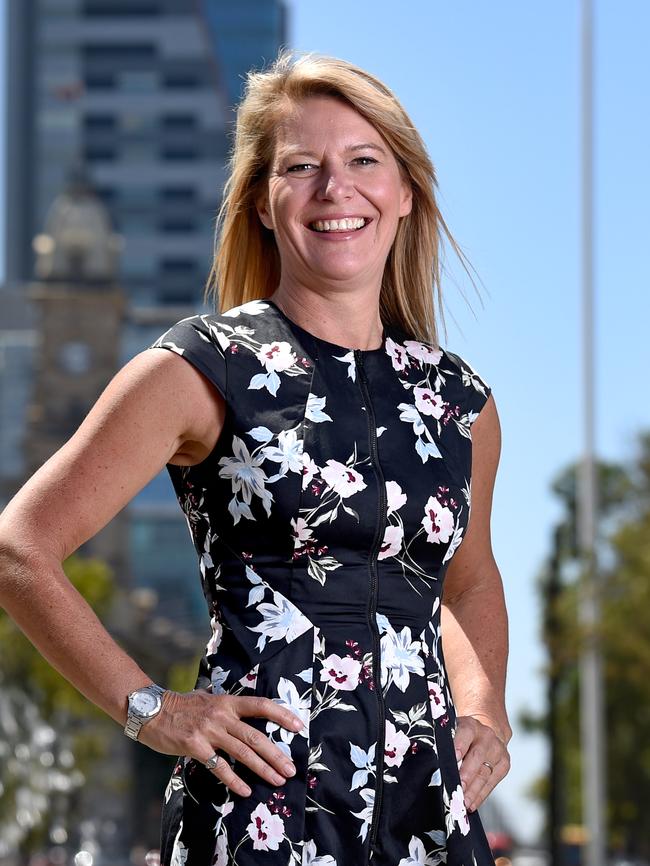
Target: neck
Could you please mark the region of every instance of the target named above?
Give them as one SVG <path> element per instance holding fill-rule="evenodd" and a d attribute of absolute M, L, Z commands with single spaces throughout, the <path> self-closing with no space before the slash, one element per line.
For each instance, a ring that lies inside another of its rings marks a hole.
<path fill-rule="evenodd" d="M 379 301 L 378 294 L 371 296 L 338 292 L 319 292 L 305 288 L 294 289 L 280 284 L 276 290 L 270 297 L 293 322 L 323 340 L 356 349 L 367 350 L 382 347 L 383 327 L 379 312 Z"/>

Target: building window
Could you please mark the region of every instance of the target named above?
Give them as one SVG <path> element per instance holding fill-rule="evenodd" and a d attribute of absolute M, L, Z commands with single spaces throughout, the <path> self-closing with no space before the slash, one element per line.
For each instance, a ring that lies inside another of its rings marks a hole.
<path fill-rule="evenodd" d="M 194 259 L 181 257 L 168 257 L 162 259 L 160 264 L 162 272 L 165 274 L 189 274 L 194 272 L 196 267 L 196 263 Z"/>
<path fill-rule="evenodd" d="M 87 74 L 85 77 L 85 86 L 87 90 L 99 90 L 114 89 L 116 85 L 115 78 L 113 75 L 107 74 Z"/>
<path fill-rule="evenodd" d="M 176 113 L 172 114 L 166 114 L 161 117 L 161 127 L 166 130 L 189 129 L 195 129 L 197 125 L 197 120 L 196 115 L 185 113 Z"/>
<path fill-rule="evenodd" d="M 89 162 L 108 161 L 115 161 L 117 158 L 117 152 L 116 148 L 101 146 L 86 146 L 84 149 L 84 159 Z"/>
<path fill-rule="evenodd" d="M 85 0 L 82 10 L 85 17 L 109 17 L 140 16 L 151 16 L 161 14 L 160 4 L 157 2 L 145 2 L 145 0 L 140 0 L 140 2 L 133 2 L 129 0 L 125 3 L 110 2 L 93 2 L 93 0 Z"/>
<path fill-rule="evenodd" d="M 161 220 L 158 225 L 159 231 L 163 233 L 189 233 L 196 230 L 196 222 L 192 219 L 171 218 Z"/>
<path fill-rule="evenodd" d="M 198 159 L 198 151 L 196 147 L 180 146 L 173 147 L 171 146 L 170 146 L 160 148 L 159 155 L 160 159 L 171 161 L 177 161 L 188 160 L 193 161 Z"/>
<path fill-rule="evenodd" d="M 196 198 L 196 190 L 194 187 L 184 186 L 170 186 L 168 187 L 163 187 L 159 189 L 159 195 L 162 201 L 179 202 L 193 202 Z"/>
<path fill-rule="evenodd" d="M 168 89 L 194 89 L 199 87 L 200 83 L 198 75 L 190 73 L 168 73 L 163 76 L 163 86 Z"/>
<path fill-rule="evenodd" d="M 116 126 L 116 117 L 112 114 L 88 114 L 83 119 L 85 129 L 90 130 L 113 130 Z"/>

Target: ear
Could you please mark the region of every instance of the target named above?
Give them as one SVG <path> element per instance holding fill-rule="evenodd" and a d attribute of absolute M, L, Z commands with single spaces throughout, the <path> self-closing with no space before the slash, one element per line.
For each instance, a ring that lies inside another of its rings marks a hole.
<path fill-rule="evenodd" d="M 412 207 L 412 199 L 413 195 L 412 190 L 412 185 L 409 179 L 402 178 L 400 198 L 400 202 L 399 215 L 400 217 L 408 215 L 411 211 Z"/>
<path fill-rule="evenodd" d="M 264 226 L 272 231 L 274 228 L 272 219 L 268 204 L 268 197 L 266 193 L 262 193 L 255 201 L 256 208 L 259 217 Z"/>

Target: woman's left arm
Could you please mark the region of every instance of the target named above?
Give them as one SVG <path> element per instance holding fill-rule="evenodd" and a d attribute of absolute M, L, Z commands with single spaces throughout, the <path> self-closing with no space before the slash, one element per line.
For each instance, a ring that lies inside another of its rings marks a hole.
<path fill-rule="evenodd" d="M 491 394 L 472 427 L 472 467 L 470 519 L 464 539 L 450 562 L 444 580 L 441 620 L 443 649 L 450 686 L 457 714 L 455 743 L 457 760 L 462 761 L 460 775 L 468 811 L 476 810 L 511 767 L 507 745 L 512 735 L 505 705 L 505 685 L 508 649 L 508 622 L 501 577 L 491 546 L 490 518 L 494 485 L 501 447 L 500 425 L 494 399 Z"/>

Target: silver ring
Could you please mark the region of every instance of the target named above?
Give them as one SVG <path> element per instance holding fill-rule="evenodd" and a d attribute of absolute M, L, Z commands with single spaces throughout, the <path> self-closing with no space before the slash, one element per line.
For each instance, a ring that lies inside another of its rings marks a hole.
<path fill-rule="evenodd" d="M 494 766 L 488 761 L 484 761 L 483 764 L 489 768 L 491 773 L 493 772 L 494 768 Z"/>
<path fill-rule="evenodd" d="M 221 757 L 216 752 L 203 764 L 210 770 L 215 769 Z"/>

